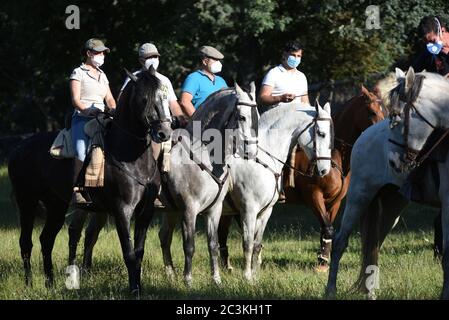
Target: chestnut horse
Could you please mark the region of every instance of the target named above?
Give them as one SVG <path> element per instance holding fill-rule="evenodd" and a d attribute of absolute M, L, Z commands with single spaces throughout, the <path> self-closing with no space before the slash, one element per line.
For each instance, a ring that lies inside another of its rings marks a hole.
<path fill-rule="evenodd" d="M 360 95 L 351 98 L 337 115 L 333 117 L 335 128 L 335 143 L 332 153 L 332 168 L 329 174 L 323 177 L 319 177 L 315 175 L 301 175 L 296 172 L 313 172 L 306 154 L 299 147 L 296 152 L 294 170 L 284 170 L 284 190 L 288 203 L 301 203 L 311 207 L 320 222 L 321 228 L 321 244 L 318 256 L 318 264 L 317 271 L 327 271 L 332 238 L 334 232 L 332 226 L 349 185 L 350 177 L 350 159 L 352 146 L 364 130 L 373 124 L 384 119 L 384 115 L 379 99 L 362 85 Z M 232 269 L 228 256 L 227 239 L 233 216 L 222 216 L 218 232 L 221 258 L 222 262 L 227 269 Z M 294 174 L 294 186 L 288 185 L 289 176 Z"/>

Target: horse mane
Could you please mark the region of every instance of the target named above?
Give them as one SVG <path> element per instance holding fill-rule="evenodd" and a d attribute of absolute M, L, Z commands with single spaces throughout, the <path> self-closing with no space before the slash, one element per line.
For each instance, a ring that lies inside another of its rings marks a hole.
<path fill-rule="evenodd" d="M 137 85 L 140 81 L 144 81 L 143 87 L 149 91 L 151 90 L 149 97 L 152 101 L 151 105 L 154 105 L 155 98 L 155 94 L 157 90 L 160 86 L 160 82 L 158 78 L 154 75 L 145 71 L 141 71 L 136 76 L 138 79 L 136 84 L 131 78 L 126 85 L 118 101 L 117 106 L 117 112 L 120 112 L 120 110 L 127 107 L 132 97 L 130 97 L 132 91 L 133 85 Z"/>
<path fill-rule="evenodd" d="M 421 91 L 423 84 L 423 80 L 432 74 L 425 72 L 416 74 L 412 87 L 410 91 L 409 97 L 405 97 L 405 80 L 400 81 L 389 93 L 388 98 L 389 96 L 390 106 L 394 109 L 395 106 L 398 106 L 399 100 L 406 101 L 415 102 L 419 95 Z"/>
<path fill-rule="evenodd" d="M 316 109 L 311 106 L 304 106 L 303 104 L 294 102 L 296 103 L 287 103 L 275 106 L 268 109 L 261 114 L 259 120 L 259 130 L 263 128 L 272 129 L 281 128 L 280 120 L 286 116 L 286 114 L 290 113 L 288 117 L 293 122 L 298 120 L 296 116 L 291 116 L 291 113 L 296 114 L 299 114 L 298 110 L 305 113 L 310 113 L 311 117 L 316 115 Z M 284 122 L 281 126 L 287 126 Z"/>
<path fill-rule="evenodd" d="M 201 121 L 201 130 L 203 131 L 208 128 L 218 128 L 221 123 L 226 120 L 229 113 L 233 111 L 233 108 L 229 108 L 228 105 L 223 98 L 233 96 L 236 100 L 235 92 L 235 88 L 224 88 L 211 94 L 207 98 L 199 107 L 194 113 L 190 123 L 194 121 Z M 220 103 L 215 103 L 217 101 Z"/>

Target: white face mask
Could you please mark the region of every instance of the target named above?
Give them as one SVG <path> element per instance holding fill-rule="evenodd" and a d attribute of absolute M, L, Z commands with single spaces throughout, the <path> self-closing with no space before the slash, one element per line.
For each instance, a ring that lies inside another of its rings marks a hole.
<path fill-rule="evenodd" d="M 91 60 L 93 65 L 98 68 L 99 67 L 103 65 L 104 63 L 104 57 L 105 59 L 104 55 L 97 54 L 92 57 L 91 56 Z"/>
<path fill-rule="evenodd" d="M 145 60 L 145 69 L 148 70 L 152 64 L 154 70 L 157 70 L 159 63 L 159 58 L 155 57 L 156 58 L 150 58 Z"/>
<path fill-rule="evenodd" d="M 217 73 L 221 72 L 222 68 L 222 65 L 220 61 L 216 61 L 212 63 L 210 67 L 212 73 Z"/>

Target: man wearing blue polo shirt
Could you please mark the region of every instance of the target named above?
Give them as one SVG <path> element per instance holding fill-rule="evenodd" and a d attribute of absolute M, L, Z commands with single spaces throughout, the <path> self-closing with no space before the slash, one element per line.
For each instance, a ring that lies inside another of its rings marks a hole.
<path fill-rule="evenodd" d="M 221 60 L 224 58 L 224 55 L 216 49 L 210 46 L 202 46 L 199 51 L 200 59 L 200 69 L 188 75 L 182 86 L 180 101 L 181 106 L 185 114 L 191 117 L 200 104 L 204 102 L 209 95 L 223 88 L 228 87 L 224 79 L 215 74 L 221 72 L 222 68 Z"/>

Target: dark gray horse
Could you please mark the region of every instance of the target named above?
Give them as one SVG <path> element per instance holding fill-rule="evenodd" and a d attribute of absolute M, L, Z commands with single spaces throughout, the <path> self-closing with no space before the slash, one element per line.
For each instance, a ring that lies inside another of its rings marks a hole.
<path fill-rule="evenodd" d="M 159 82 L 152 71 L 142 73 L 127 85 L 116 111 L 113 121 L 107 129 L 105 137 L 105 155 L 104 188 L 88 189 L 93 200 L 92 211 L 109 212 L 114 216 L 129 277 L 130 292 L 138 293 L 141 287 L 141 264 L 144 253 L 144 246 L 147 229 L 153 214 L 153 202 L 160 187 L 160 176 L 150 148 L 151 136 L 157 141 L 166 141 L 171 135 L 170 119 L 160 102 Z M 47 286 L 52 286 L 54 278 L 52 268 L 52 250 L 56 236 L 64 223 L 72 192 L 72 180 L 73 161 L 69 159 L 57 160 L 50 156 L 49 149 L 57 133 L 44 133 L 33 136 L 22 143 L 11 155 L 8 168 L 14 194 L 19 208 L 21 229 L 20 244 L 25 271 L 26 284 L 31 284 L 31 268 L 32 232 L 36 209 L 41 201 L 47 210 L 47 217 L 40 239 Z M 130 219 L 135 216 L 134 246 L 130 234 Z"/>

